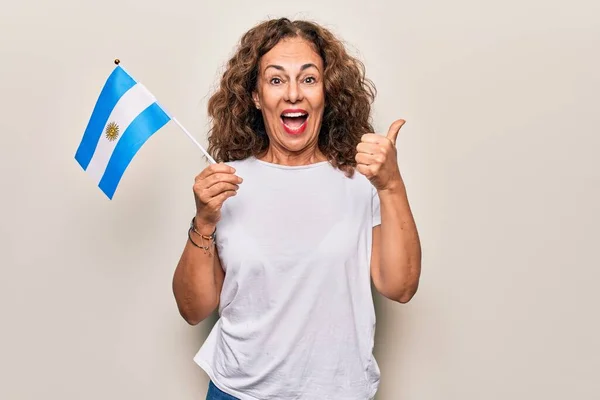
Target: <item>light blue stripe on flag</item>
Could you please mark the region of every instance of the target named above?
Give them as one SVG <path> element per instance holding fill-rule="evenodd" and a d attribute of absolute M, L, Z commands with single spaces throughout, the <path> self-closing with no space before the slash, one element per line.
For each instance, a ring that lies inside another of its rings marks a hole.
<path fill-rule="evenodd" d="M 110 75 L 105 84 L 97 101 L 81 142 L 75 156 L 75 158 L 84 170 L 86 170 L 92 158 L 99 140 L 109 117 L 115 106 L 121 97 L 132 87 L 136 84 L 135 80 L 118 65 Z"/>
<path fill-rule="evenodd" d="M 113 152 L 99 185 L 100 188 L 111 200 L 125 170 L 137 152 L 147 140 L 151 136 L 168 122 L 170 118 L 157 103 L 153 103 L 134 119 L 132 123 L 128 126 Z"/>

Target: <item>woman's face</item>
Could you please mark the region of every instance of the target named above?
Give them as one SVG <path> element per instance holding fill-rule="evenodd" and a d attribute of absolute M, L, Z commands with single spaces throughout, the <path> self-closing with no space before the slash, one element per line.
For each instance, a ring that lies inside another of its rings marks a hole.
<path fill-rule="evenodd" d="M 255 104 L 261 110 L 272 149 L 280 153 L 293 153 L 298 155 L 317 151 L 318 135 L 320 130 L 325 104 L 325 97 L 323 79 L 323 60 L 314 50 L 310 43 L 300 38 L 289 38 L 281 41 L 260 59 L 256 92 L 252 93 Z"/>

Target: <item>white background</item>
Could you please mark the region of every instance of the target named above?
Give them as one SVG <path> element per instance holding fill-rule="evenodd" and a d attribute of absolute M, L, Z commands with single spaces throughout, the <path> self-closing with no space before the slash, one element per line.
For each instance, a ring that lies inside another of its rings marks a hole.
<path fill-rule="evenodd" d="M 0 202 L 0 333 L 0 399 L 146 399 L 204 399 L 207 376 L 191 361 L 214 320 L 191 328 L 179 317 L 171 290 L 171 280 L 194 208 L 191 189 L 194 176 L 205 167 L 199 149 L 171 122 L 145 144 L 127 170 L 112 202 L 107 200 L 73 158 L 99 92 L 117 57 L 202 143 L 206 144 L 206 102 L 241 34 L 267 17 L 309 18 L 325 25 L 347 41 L 350 51 L 361 58 L 378 89 L 373 120 L 381 133 L 398 117 L 408 120 L 398 140 L 400 163 L 422 239 L 423 271 L 420 291 L 407 306 L 377 298 L 378 321 L 376 355 L 383 373 L 378 400 L 600 399 L 600 323 L 598 315 L 600 170 L 597 155 L 600 149 L 600 3 L 596 1 L 403 1 L 399 2 L 319 1 L 288 2 L 104 0 L 2 1 L 0 15 L 0 176 L 2 187 Z"/>

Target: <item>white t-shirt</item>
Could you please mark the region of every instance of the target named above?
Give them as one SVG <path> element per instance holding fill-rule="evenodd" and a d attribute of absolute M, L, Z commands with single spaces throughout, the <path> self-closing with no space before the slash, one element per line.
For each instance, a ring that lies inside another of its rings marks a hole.
<path fill-rule="evenodd" d="M 373 398 L 378 388 L 380 371 L 372 353 L 374 341 L 375 317 L 370 281 L 370 263 L 372 243 L 372 228 L 381 223 L 378 192 L 363 175 L 357 172 L 350 179 L 326 162 L 302 166 L 284 166 L 265 162 L 252 157 L 242 161 L 228 162 L 244 180 L 235 196 L 226 200 L 222 208 L 222 217 L 217 226 L 217 247 L 225 274 L 219 305 L 219 319 L 194 359 L 219 389 L 243 400 L 365 400 Z"/>

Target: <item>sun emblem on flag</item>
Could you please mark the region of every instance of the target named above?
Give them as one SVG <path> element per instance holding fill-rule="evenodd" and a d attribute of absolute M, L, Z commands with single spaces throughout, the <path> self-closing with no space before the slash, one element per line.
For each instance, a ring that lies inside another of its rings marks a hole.
<path fill-rule="evenodd" d="M 105 130 L 105 133 L 106 137 L 109 141 L 113 141 L 117 139 L 119 135 L 119 131 L 120 131 L 118 124 L 114 122 L 110 122 L 107 126 Z"/>

